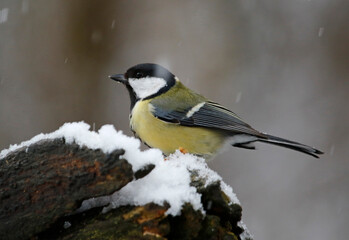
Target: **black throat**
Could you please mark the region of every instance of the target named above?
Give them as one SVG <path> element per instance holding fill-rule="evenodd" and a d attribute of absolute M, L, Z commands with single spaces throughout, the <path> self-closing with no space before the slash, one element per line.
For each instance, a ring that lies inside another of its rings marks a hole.
<path fill-rule="evenodd" d="M 127 84 L 125 85 L 128 91 L 131 103 L 130 107 L 130 111 L 132 111 L 133 108 L 137 101 L 141 99 L 137 98 L 133 90 L 130 85 Z"/>

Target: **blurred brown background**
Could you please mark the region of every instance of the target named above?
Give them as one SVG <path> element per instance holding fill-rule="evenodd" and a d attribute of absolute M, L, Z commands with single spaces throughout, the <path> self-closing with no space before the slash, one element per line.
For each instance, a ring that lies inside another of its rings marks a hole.
<path fill-rule="evenodd" d="M 127 92 L 123 87 L 108 79 L 108 75 L 123 72 L 129 67 L 138 63 L 153 62 L 166 66 L 188 86 L 233 110 L 253 126 L 259 130 L 315 146 L 327 153 L 319 160 L 292 151 L 262 144 L 258 144 L 258 152 L 233 148 L 209 163 L 235 190 L 244 207 L 243 218 L 256 240 L 279 239 L 349 239 L 349 165 L 347 157 L 349 153 L 349 110 L 349 2 L 345 0 L 290 0 L 182 1 L 116 1 L 0 0 L 0 149 L 30 138 L 38 133 L 54 131 L 65 122 L 82 121 L 99 126 L 112 123 L 127 134 L 132 135 L 128 127 L 129 101 Z"/>

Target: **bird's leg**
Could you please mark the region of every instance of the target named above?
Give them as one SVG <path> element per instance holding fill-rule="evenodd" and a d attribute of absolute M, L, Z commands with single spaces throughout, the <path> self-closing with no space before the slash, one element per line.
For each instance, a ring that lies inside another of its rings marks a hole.
<path fill-rule="evenodd" d="M 163 153 L 164 161 L 167 161 L 168 160 L 168 156 L 167 155 Z"/>
<path fill-rule="evenodd" d="M 179 147 L 178 150 L 183 154 L 189 153 L 188 152 L 185 148 L 181 147 Z M 168 159 L 168 155 L 167 157 L 164 153 L 164 161 L 167 161 Z"/>
<path fill-rule="evenodd" d="M 185 148 L 179 147 L 179 151 L 184 154 L 188 153 L 188 152 Z"/>

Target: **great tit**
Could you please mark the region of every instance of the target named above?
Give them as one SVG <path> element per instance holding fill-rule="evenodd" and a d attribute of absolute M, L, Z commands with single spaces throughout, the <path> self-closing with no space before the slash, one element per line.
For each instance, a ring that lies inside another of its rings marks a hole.
<path fill-rule="evenodd" d="M 166 156 L 178 150 L 201 156 L 207 159 L 211 158 L 221 150 L 226 145 L 249 149 L 255 149 L 253 143 L 258 141 L 272 144 L 288 148 L 305 153 L 317 158 L 322 152 L 312 147 L 257 131 L 245 122 L 233 112 L 217 103 L 212 101 L 184 86 L 175 75 L 160 65 L 149 63 L 134 66 L 128 69 L 125 74 L 117 74 L 108 77 L 123 84 L 128 90 L 131 101 L 130 126 L 135 135 L 141 139 L 145 144 L 151 147 L 160 149 Z"/>

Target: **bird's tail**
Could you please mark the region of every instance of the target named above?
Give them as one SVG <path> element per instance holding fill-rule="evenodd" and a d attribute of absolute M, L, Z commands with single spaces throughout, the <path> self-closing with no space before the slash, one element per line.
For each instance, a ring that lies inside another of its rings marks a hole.
<path fill-rule="evenodd" d="M 316 158 L 319 158 L 318 154 L 323 154 L 323 152 L 319 150 L 309 146 L 299 143 L 285 139 L 270 135 L 263 133 L 264 136 L 266 136 L 266 138 L 260 138 L 256 141 L 264 142 L 280 146 L 284 147 L 308 154 Z"/>

